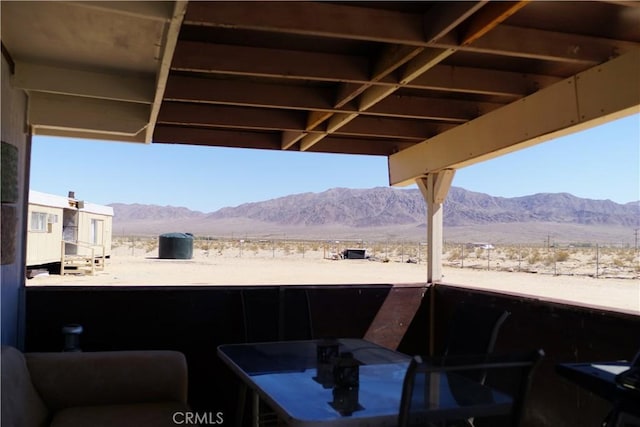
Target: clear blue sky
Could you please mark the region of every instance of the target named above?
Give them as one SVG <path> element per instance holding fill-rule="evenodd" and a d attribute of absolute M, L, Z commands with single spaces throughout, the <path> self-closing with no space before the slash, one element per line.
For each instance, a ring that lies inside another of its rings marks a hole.
<path fill-rule="evenodd" d="M 157 144 L 147 145 L 46 137 L 33 137 L 30 189 L 63 196 L 74 190 L 77 197 L 97 204 L 107 204 L 116 202 L 182 206 L 205 212 L 211 212 L 221 208 L 303 192 L 320 192 L 333 187 L 368 188 L 388 185 L 387 161 L 385 157 L 341 155 Z M 580 197 L 611 200 L 622 203 L 640 200 L 640 116 L 635 115 L 456 171 L 453 185 L 495 196 L 512 197 L 545 192 L 567 192 Z"/>

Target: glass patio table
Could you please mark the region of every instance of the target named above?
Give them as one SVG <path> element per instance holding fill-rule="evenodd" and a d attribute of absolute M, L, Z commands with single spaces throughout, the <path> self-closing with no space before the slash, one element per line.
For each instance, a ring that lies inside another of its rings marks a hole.
<path fill-rule="evenodd" d="M 253 392 L 253 425 L 259 425 L 259 398 L 267 403 L 287 425 L 299 427 L 314 427 L 318 426 L 347 427 L 359 426 L 376 427 L 397 426 L 404 379 L 411 357 L 362 339 L 338 339 L 340 354 L 350 353 L 358 367 L 357 386 L 352 387 L 336 384 L 332 364 L 319 363 L 318 346 L 323 340 L 293 341 L 220 345 L 217 354 Z M 499 414 L 509 410 L 511 402 L 510 398 L 492 393 L 490 389 L 477 383 L 464 385 L 476 397 L 479 389 L 492 395 L 478 405 L 469 405 L 469 401 L 459 404 L 459 390 L 452 390 L 451 385 L 461 381 L 452 381 L 452 373 L 442 374 L 432 377 L 429 387 L 436 387 L 423 411 L 422 420 L 435 421 L 461 418 L 485 414 Z"/>

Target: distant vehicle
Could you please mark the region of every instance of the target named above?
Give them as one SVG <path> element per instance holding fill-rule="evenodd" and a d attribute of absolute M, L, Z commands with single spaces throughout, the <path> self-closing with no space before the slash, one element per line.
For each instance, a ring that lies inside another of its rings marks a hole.
<path fill-rule="evenodd" d="M 484 242 L 470 242 L 472 243 L 467 243 L 467 248 L 472 249 L 476 249 L 478 248 L 487 250 L 494 249 L 494 247 L 492 244 Z"/>
<path fill-rule="evenodd" d="M 348 248 L 344 250 L 343 250 L 341 254 L 341 258 L 344 259 L 365 259 L 367 258 L 366 253 L 366 249 L 356 248 Z"/>

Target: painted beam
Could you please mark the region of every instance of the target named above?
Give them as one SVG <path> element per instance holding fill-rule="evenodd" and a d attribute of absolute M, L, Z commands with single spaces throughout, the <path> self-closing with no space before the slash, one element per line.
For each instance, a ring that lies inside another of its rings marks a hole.
<path fill-rule="evenodd" d="M 406 85 L 456 52 L 458 47 L 450 47 L 445 49 L 401 46 L 389 49 L 379 59 L 375 67 L 371 81 L 380 80 L 400 67 L 404 65 L 398 85 L 387 87 L 365 85 L 355 90 L 360 92 L 358 106 L 358 111 L 362 112 L 366 111 L 393 93 L 398 89 Z M 472 30 L 468 32 L 467 37 L 477 39 L 496 26 L 510 15 L 509 11 L 520 9 L 520 3 L 509 3 L 507 7 L 493 8 L 487 13 L 483 14 L 482 24 L 473 26 Z M 482 4 L 469 2 L 462 6 L 466 10 L 462 11 L 456 9 L 463 14 L 450 17 L 452 26 L 463 21 L 463 16 L 471 15 L 474 11 L 481 10 Z M 322 139 L 308 136 L 302 141 L 307 140 L 301 145 L 301 149 L 307 150 Z M 440 29 L 441 33 L 434 35 L 435 38 L 447 31 L 451 28 L 445 25 Z M 353 115 L 344 116 L 349 118 L 347 122 L 353 120 Z M 347 98 L 351 99 L 353 95 L 347 93 Z M 343 121 L 340 126 L 347 123 Z M 333 128 L 332 132 L 339 128 Z"/>
<path fill-rule="evenodd" d="M 184 17 L 187 9 L 188 0 L 177 0 L 174 5 L 173 10 L 164 38 L 161 43 L 160 62 L 157 72 L 156 79 L 156 89 L 151 110 L 149 115 L 147 131 L 145 137 L 146 143 L 151 143 L 154 135 L 154 130 L 166 88 L 169 76 L 171 63 Z"/>
<path fill-rule="evenodd" d="M 137 134 L 132 136 L 128 135 L 117 135 L 108 133 L 79 130 L 70 130 L 50 128 L 41 128 L 43 129 L 34 128 L 34 135 L 43 135 L 67 138 L 72 138 L 89 139 L 105 141 L 112 141 L 132 143 L 145 143 L 146 128 L 144 129 Z"/>
<path fill-rule="evenodd" d="M 367 40 L 388 43 L 416 45 L 425 45 L 422 15 L 387 10 L 357 7 L 357 5 L 340 5 L 318 2 L 190 2 L 185 20 L 186 25 L 193 25 L 266 31 L 315 36 L 334 37 L 356 40 Z"/>
<path fill-rule="evenodd" d="M 340 107 L 357 96 L 370 86 L 397 87 L 401 82 L 390 74 L 399 67 L 419 54 L 423 49 L 406 46 L 391 46 L 383 53 L 374 66 L 374 72 L 370 73 L 367 58 L 356 56 L 225 45 L 187 41 L 179 41 L 171 68 L 172 70 L 288 79 L 342 82 L 336 98 L 336 107 Z M 529 94 L 544 84 L 544 80 L 556 81 L 560 79 L 547 76 L 524 75 L 520 73 L 472 68 L 435 65 L 428 73 L 406 83 L 407 87 L 422 89 L 449 90 L 494 95 L 519 96 Z"/>
<path fill-rule="evenodd" d="M 101 72 L 93 72 L 55 66 L 16 61 L 15 66 L 15 73 L 12 77 L 12 82 L 14 86 L 27 91 L 34 91 L 65 95 L 70 95 L 119 101 L 151 104 L 154 98 L 155 84 L 155 76 L 151 75 L 144 77 Z"/>
<path fill-rule="evenodd" d="M 172 6 L 173 2 L 161 1 L 76 1 L 67 1 L 61 2 L 78 7 L 82 7 L 101 10 L 111 12 L 115 14 L 125 15 L 157 21 L 167 22 L 171 18 Z"/>
<path fill-rule="evenodd" d="M 337 135 L 333 134 L 327 136 L 308 150 L 310 152 L 318 152 L 361 155 L 387 156 L 411 145 L 412 143 L 404 141 L 391 139 L 375 138 L 364 139 Z"/>
<path fill-rule="evenodd" d="M 220 105 L 193 104 L 173 102 L 165 102 L 162 106 L 157 121 L 158 123 L 190 126 L 209 127 L 229 127 L 253 129 L 261 129 L 303 131 L 305 124 L 305 115 L 302 111 L 294 110 L 283 111 L 275 109 L 238 107 L 234 106 Z"/>
<path fill-rule="evenodd" d="M 525 4 L 518 2 L 510 2 L 503 5 L 494 5 L 475 21 L 478 28 L 471 28 L 463 35 L 466 45 L 461 44 L 451 25 L 439 24 L 439 34 L 424 33 L 424 22 L 440 19 L 426 15 L 377 9 L 366 9 L 355 6 L 323 3 L 271 2 L 193 2 L 189 4 L 185 24 L 234 28 L 295 34 L 375 41 L 386 43 L 446 49 L 453 48 L 465 51 L 482 51 L 513 56 L 592 64 L 603 62 L 613 54 L 629 51 L 633 44 L 579 35 L 566 35 L 542 30 L 499 25 L 510 13 Z M 475 12 L 482 4 L 468 2 L 471 11 Z M 453 16 L 455 24 L 455 18 L 467 17 L 464 12 L 460 15 Z M 592 49 L 586 47 L 595 42 Z M 447 36 L 439 37 L 448 30 Z"/>
<path fill-rule="evenodd" d="M 331 133 L 366 136 L 377 136 L 401 139 L 407 139 L 415 141 L 419 140 L 426 135 L 435 135 L 442 125 L 422 120 L 414 120 L 398 119 L 383 117 L 361 116 L 351 117 L 349 123 L 342 124 L 338 129 L 334 129 Z"/>
<path fill-rule="evenodd" d="M 424 18 L 424 31 L 425 39 L 430 42 L 435 42 L 440 38 L 454 30 L 459 25 L 488 4 L 488 0 L 473 2 L 469 1 L 461 2 L 434 2 Z"/>
<path fill-rule="evenodd" d="M 154 134 L 154 143 L 184 144 L 210 146 L 217 146 L 260 149 L 266 149 L 281 150 L 281 141 L 279 133 L 275 132 L 263 132 L 237 131 L 221 129 L 204 129 L 165 125 L 157 124 Z"/>
<path fill-rule="evenodd" d="M 359 85 L 354 85 L 347 83 L 342 84 L 338 91 L 338 96 L 335 103 L 336 106 L 343 106 L 349 101 L 361 95 L 360 110 L 365 110 L 369 107 L 363 107 L 362 100 L 370 98 L 372 94 L 376 97 L 376 101 L 370 99 L 366 102 L 376 103 L 379 97 L 384 97 L 396 90 L 396 86 L 380 86 L 372 87 L 372 83 L 382 80 L 421 52 L 424 48 L 418 47 L 395 45 L 391 45 L 385 49 L 383 53 L 378 57 L 373 67 L 373 71 L 368 81 Z M 330 133 L 357 117 L 357 114 L 345 113 L 339 113 L 325 119 L 329 121 L 327 127 L 329 133 Z M 314 144 L 322 139 L 314 138 L 313 140 L 309 139 L 300 147 L 307 151 Z"/>
<path fill-rule="evenodd" d="M 515 2 L 491 2 L 484 7 L 471 18 L 464 23 L 464 33 L 461 38 L 461 45 L 468 45 L 479 39 L 492 30 L 498 25 L 512 15 L 525 6 L 531 0 L 522 0 Z"/>
<path fill-rule="evenodd" d="M 164 95 L 165 100 L 252 106 L 312 110 L 320 115 L 324 112 L 356 112 L 356 107 L 346 102 L 342 105 L 335 107 L 333 91 L 327 88 L 296 86 L 280 84 L 268 84 L 256 82 L 211 79 L 196 77 L 170 76 Z M 413 88 L 484 94 L 503 96 L 508 100 L 513 100 L 534 92 L 542 85 L 547 86 L 561 80 L 555 77 L 537 76 L 530 78 L 524 75 L 513 73 L 445 66 L 439 65 L 405 86 Z M 355 88 L 367 88 L 357 84 L 344 84 L 353 86 L 346 91 L 356 97 Z M 310 116 L 309 121 L 316 126 L 329 117 L 317 121 L 315 117 Z M 376 103 L 369 110 L 376 110 Z M 402 115 L 400 108 L 397 115 Z"/>
<path fill-rule="evenodd" d="M 165 101 L 180 101 L 266 107 L 327 111 L 333 111 L 333 92 L 329 89 L 287 85 L 281 84 L 266 84 L 254 82 L 210 79 L 194 77 L 172 76 L 168 80 L 164 97 Z"/>
<path fill-rule="evenodd" d="M 427 119 L 435 121 L 442 121 L 452 123 L 464 123 L 490 111 L 492 111 L 503 106 L 504 104 L 484 102 L 476 102 L 442 98 L 414 96 L 409 96 L 391 95 L 367 110 L 366 115 L 380 115 L 387 116 L 422 119 Z"/>
<path fill-rule="evenodd" d="M 429 70 L 405 86 L 411 88 L 453 91 L 463 93 L 472 93 L 510 97 L 515 98 L 528 95 L 563 79 L 557 77 L 532 74 L 526 74 L 504 71 L 444 65 L 439 64 Z"/>
<path fill-rule="evenodd" d="M 28 123 L 35 128 L 37 134 L 46 134 L 45 129 L 50 128 L 69 131 L 86 131 L 102 133 L 109 135 L 117 135 L 134 136 L 147 127 L 150 107 L 146 104 L 142 104 L 51 94 L 36 92 L 29 96 Z"/>
<path fill-rule="evenodd" d="M 640 48 L 610 61 L 569 78 L 522 99 L 434 137 L 389 157 L 390 185 L 411 185 L 417 178 L 443 169 L 463 167 L 546 141 L 640 111 Z"/>
<path fill-rule="evenodd" d="M 592 65 L 601 63 L 617 55 L 633 50 L 638 45 L 633 43 L 581 35 L 560 33 L 530 28 L 525 28 L 502 25 L 495 28 L 479 39 L 461 48 L 464 51 L 490 53 L 525 58 Z"/>
<path fill-rule="evenodd" d="M 253 76 L 274 77 L 293 79 L 313 80 L 343 82 L 354 81 L 366 81 L 369 77 L 369 65 L 366 57 L 351 55 L 311 52 L 218 44 L 180 40 L 171 66 L 171 70 L 182 71 Z"/>
<path fill-rule="evenodd" d="M 281 149 L 286 150 L 294 145 L 307 134 L 306 132 L 292 131 L 283 131 L 281 137 Z"/>

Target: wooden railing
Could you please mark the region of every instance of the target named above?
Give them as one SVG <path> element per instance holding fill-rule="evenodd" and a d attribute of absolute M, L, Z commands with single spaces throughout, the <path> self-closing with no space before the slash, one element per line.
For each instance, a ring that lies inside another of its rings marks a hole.
<path fill-rule="evenodd" d="M 60 274 L 64 276 L 66 268 L 73 267 L 75 272 L 81 271 L 85 273 L 89 271 L 92 276 L 96 270 L 105 270 L 106 252 L 104 245 L 96 245 L 86 242 L 76 241 L 78 242 L 62 240 L 61 243 L 61 267 Z M 72 245 L 80 248 L 82 252 L 90 252 L 86 254 L 66 254 L 66 245 Z M 100 251 L 96 259 L 96 251 Z"/>

